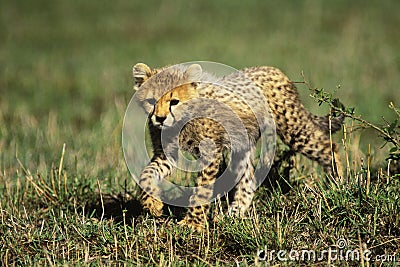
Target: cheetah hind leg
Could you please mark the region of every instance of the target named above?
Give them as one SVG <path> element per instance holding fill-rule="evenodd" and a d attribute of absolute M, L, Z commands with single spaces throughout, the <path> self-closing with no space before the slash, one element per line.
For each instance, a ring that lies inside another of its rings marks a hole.
<path fill-rule="evenodd" d="M 256 180 L 254 176 L 253 155 L 252 151 L 245 152 L 244 156 L 241 161 L 238 165 L 239 168 L 243 168 L 244 170 L 243 174 L 235 188 L 235 192 L 233 201 L 228 209 L 228 215 L 232 216 L 236 216 L 243 217 L 245 213 L 251 204 L 256 188 Z"/>

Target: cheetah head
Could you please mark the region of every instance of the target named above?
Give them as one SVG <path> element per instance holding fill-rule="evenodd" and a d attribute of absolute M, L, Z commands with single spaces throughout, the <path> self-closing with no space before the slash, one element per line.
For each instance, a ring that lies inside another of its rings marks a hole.
<path fill-rule="evenodd" d="M 181 85 L 171 90 L 164 95 L 159 99 L 154 107 L 153 112 L 151 116 L 152 123 L 156 126 L 160 128 L 167 128 L 173 126 L 177 122 L 181 120 L 188 112 L 190 108 L 188 105 L 184 105 L 189 102 L 188 101 L 199 97 L 197 89 L 199 83 L 195 82 L 185 84 Z"/>
<path fill-rule="evenodd" d="M 152 112 L 155 104 L 165 93 L 174 88 L 183 84 L 194 82 L 199 80 L 202 74 L 201 66 L 197 64 L 188 65 L 176 65 L 169 67 L 165 67 L 158 69 L 152 69 L 144 63 L 137 63 L 133 68 L 133 75 L 135 83 L 134 90 L 136 91 L 135 96 L 139 101 L 141 105 L 148 115 Z"/>

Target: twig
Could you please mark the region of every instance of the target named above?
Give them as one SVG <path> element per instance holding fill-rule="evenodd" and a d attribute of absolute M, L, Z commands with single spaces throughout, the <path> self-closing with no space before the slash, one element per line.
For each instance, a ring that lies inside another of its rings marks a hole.
<path fill-rule="evenodd" d="M 328 104 L 333 111 L 338 112 L 344 115 L 345 116 L 362 123 L 363 124 L 375 130 L 380 133 L 380 134 L 386 138 L 386 141 L 390 141 L 392 143 L 398 148 L 400 148 L 400 141 L 391 135 L 381 128 L 363 119 L 359 116 L 357 116 L 349 112 L 348 112 L 341 107 L 336 106 L 332 101 L 329 101 L 330 97 L 318 97 L 316 94 L 317 89 L 312 87 L 310 83 L 306 80 L 303 71 L 301 74 L 303 81 L 301 82 L 295 82 L 297 83 L 301 83 L 306 85 L 310 91 L 314 92 L 311 96 L 311 97 L 321 102 Z M 397 110 L 392 102 L 390 102 L 389 107 L 394 110 L 399 117 L 400 117 L 400 112 Z"/>

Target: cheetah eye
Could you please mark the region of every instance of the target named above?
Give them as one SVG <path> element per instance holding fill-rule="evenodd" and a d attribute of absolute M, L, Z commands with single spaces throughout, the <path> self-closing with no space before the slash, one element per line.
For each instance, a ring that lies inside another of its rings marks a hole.
<path fill-rule="evenodd" d="M 146 99 L 146 102 L 151 105 L 154 106 L 156 103 L 157 102 L 155 98 L 148 98 L 150 99 Z"/>
<path fill-rule="evenodd" d="M 178 104 L 179 102 L 179 100 L 177 99 L 172 99 L 170 102 L 170 106 L 173 106 Z"/>

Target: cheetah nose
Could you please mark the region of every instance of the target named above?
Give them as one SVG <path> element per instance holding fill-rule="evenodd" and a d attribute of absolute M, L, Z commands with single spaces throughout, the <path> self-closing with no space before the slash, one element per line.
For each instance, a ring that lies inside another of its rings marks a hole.
<path fill-rule="evenodd" d="M 166 117 L 162 117 L 156 116 L 156 122 L 160 123 L 161 124 L 165 121 Z"/>

